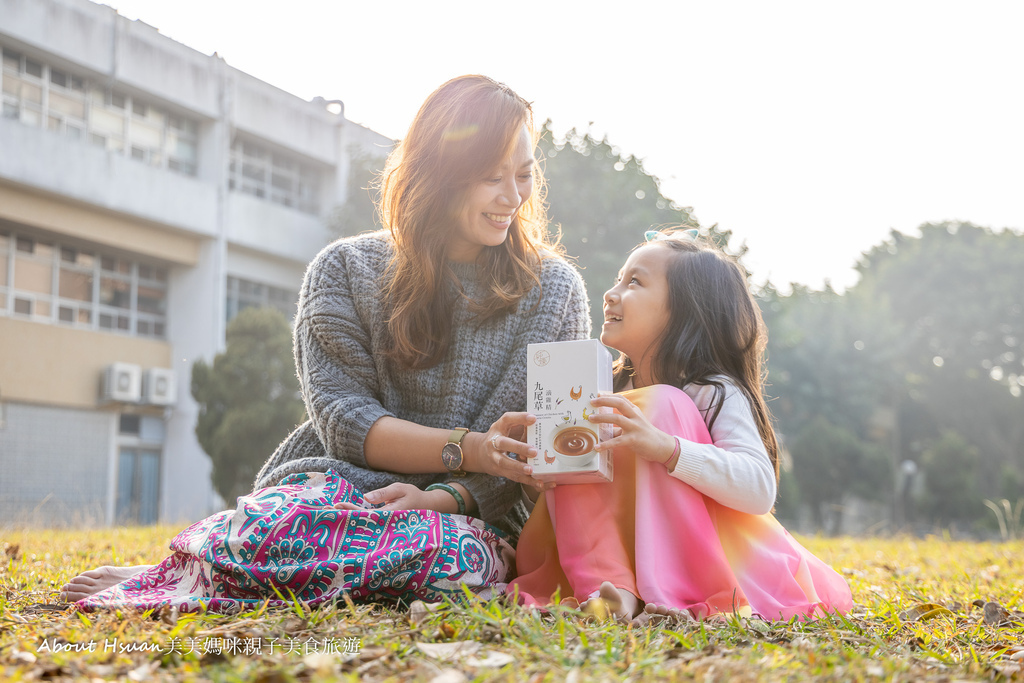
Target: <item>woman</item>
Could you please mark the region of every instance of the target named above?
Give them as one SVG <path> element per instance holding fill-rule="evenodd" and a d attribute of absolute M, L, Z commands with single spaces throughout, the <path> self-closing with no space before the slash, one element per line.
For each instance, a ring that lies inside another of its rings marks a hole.
<path fill-rule="evenodd" d="M 526 405 L 526 344 L 589 337 L 588 307 L 583 282 L 548 236 L 542 195 L 543 177 L 533 157 L 536 138 L 530 105 L 506 86 L 483 76 L 462 76 L 444 84 L 425 101 L 406 136 L 390 155 L 382 180 L 381 213 L 386 230 L 339 241 L 327 247 L 310 265 L 301 291 L 295 334 L 296 361 L 309 420 L 287 438 L 258 474 L 254 496 L 240 498 L 237 510 L 221 513 L 190 527 L 171 543 L 176 555 L 151 568 L 102 568 L 73 579 L 61 594 L 87 608 L 123 604 L 230 610 L 288 589 L 307 603 L 333 600 L 346 591 L 355 599 L 438 599 L 467 585 L 478 592 L 505 581 L 511 568 L 511 545 L 525 520 L 519 483 L 537 485 L 528 466 L 508 454 L 530 457 L 534 449 L 516 439 L 532 418 L 522 411 Z M 132 579 L 96 594 L 132 573 Z M 185 594 L 183 584 L 203 586 Z"/>

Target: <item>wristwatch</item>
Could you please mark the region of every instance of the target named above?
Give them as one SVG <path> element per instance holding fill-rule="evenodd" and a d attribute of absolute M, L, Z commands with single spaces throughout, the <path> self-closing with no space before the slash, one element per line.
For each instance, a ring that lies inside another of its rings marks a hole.
<path fill-rule="evenodd" d="M 463 461 L 463 452 L 460 444 L 465 435 L 470 431 L 466 428 L 458 428 L 453 430 L 449 436 L 448 441 L 443 447 L 441 453 L 442 462 L 448 471 L 455 476 L 463 476 L 467 473 L 462 469 Z"/>

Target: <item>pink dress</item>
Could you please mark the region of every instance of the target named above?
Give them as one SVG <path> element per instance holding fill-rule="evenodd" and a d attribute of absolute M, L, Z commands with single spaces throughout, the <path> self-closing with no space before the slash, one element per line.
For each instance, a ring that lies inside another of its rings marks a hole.
<path fill-rule="evenodd" d="M 516 563 L 519 576 L 506 589 L 526 604 L 537 605 L 551 604 L 554 594 L 586 601 L 605 580 L 640 597 L 642 601 L 690 611 L 697 619 L 724 612 L 784 621 L 796 616 L 810 620 L 829 612 L 845 613 L 853 607 L 849 585 L 839 574 L 800 545 L 770 514 L 754 515 L 727 508 L 668 474 L 664 466 L 641 459 L 622 449 L 614 451 L 614 483 L 558 486 L 541 497 L 518 542 Z M 623 392 L 659 430 L 699 443 L 712 443 L 707 427 L 692 400 L 681 390 L 664 384 Z"/>

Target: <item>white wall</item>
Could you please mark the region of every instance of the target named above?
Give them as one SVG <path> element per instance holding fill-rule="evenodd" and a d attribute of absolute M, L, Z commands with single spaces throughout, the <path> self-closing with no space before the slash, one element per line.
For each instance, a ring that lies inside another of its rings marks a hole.
<path fill-rule="evenodd" d="M 83 0 L 0 0 L 0 42 L 33 58 L 100 83 L 107 83 L 168 111 L 199 121 L 197 176 L 191 177 L 161 169 L 40 129 L 0 118 L 0 181 L 103 209 L 147 225 L 200 237 L 199 260 L 195 266 L 172 266 L 170 272 L 167 321 L 178 385 L 178 401 L 166 414 L 166 436 L 161 478 L 161 521 L 194 521 L 222 505 L 209 483 L 210 463 L 193 434 L 199 408 L 190 395 L 191 365 L 200 358 L 210 362 L 224 345 L 226 279 L 229 274 L 298 292 L 306 265 L 334 236 L 323 222 L 345 198 L 350 144 L 384 151 L 392 141 L 327 110 L 325 101 L 307 102 L 229 66 L 222 58 L 203 54 L 162 35 L 152 26 L 121 17 L 112 8 Z M 238 131 L 258 143 L 296 156 L 322 173 L 319 217 L 227 189 L 231 138 Z M 113 444 L 110 411 L 82 412 L 100 427 L 87 445 L 79 438 L 79 449 L 102 451 L 96 481 L 84 470 L 56 466 L 47 473 L 53 477 L 79 476 L 81 484 L 102 492 L 100 518 L 109 515 Z M 29 413 L 13 408 L 7 410 L 7 433 L 0 436 L 0 468 L 9 461 L 3 449 Z M 23 467 L 11 465 L 15 469 L 0 474 L 8 482 L 21 479 Z"/>
<path fill-rule="evenodd" d="M 83 142 L 71 140 L 63 135 L 0 117 L 0 176 L 37 189 L 192 233 L 211 235 L 217 234 L 217 187 L 194 178 L 156 168 Z"/>

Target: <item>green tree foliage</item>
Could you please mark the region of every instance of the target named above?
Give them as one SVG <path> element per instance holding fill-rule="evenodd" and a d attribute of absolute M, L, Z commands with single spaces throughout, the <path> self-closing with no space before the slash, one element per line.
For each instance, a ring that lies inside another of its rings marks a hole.
<path fill-rule="evenodd" d="M 858 494 L 866 498 L 888 476 L 888 467 L 875 454 L 870 445 L 863 442 L 849 429 L 832 423 L 821 414 L 808 421 L 788 446 L 792 463 L 792 473 L 799 487 L 801 501 L 809 506 L 815 524 L 831 533 L 837 533 L 839 521 L 838 507 L 846 494 Z"/>
<path fill-rule="evenodd" d="M 945 431 L 922 454 L 921 463 L 928 495 L 922 503 L 921 508 L 931 519 L 945 523 L 958 521 L 970 522 L 987 514 L 977 483 L 976 472 L 979 456 L 978 449 L 969 445 L 957 432 Z"/>
<path fill-rule="evenodd" d="M 878 379 L 885 371 L 865 345 L 860 313 L 847 298 L 827 287 L 821 292 L 796 284 L 785 297 L 769 284 L 759 294 L 759 301 L 769 334 L 768 355 L 769 364 L 768 385 L 769 405 L 784 447 L 792 443 L 792 470 L 782 475 L 777 513 L 788 518 L 797 517 L 796 503 L 809 505 L 816 525 L 835 526 L 839 521 L 827 511 L 837 509 L 848 493 L 872 500 L 886 499 L 892 465 L 877 443 L 872 443 L 872 421 L 884 388 Z M 831 447 L 833 440 L 843 447 Z"/>
<path fill-rule="evenodd" d="M 819 416 L 835 427 L 848 430 L 863 446 L 869 458 L 882 458 L 867 471 L 889 471 L 890 476 L 880 482 L 874 493 L 890 495 L 898 464 L 909 458 L 926 470 L 926 458 L 971 459 L 973 483 L 962 489 L 979 502 L 986 497 L 1019 497 L 1024 471 L 1024 293 L 1024 237 L 1011 231 L 996 232 L 967 223 L 923 224 L 920 238 L 896 232 L 865 255 L 859 266 L 861 282 L 843 294 L 794 286 L 791 295 L 782 295 L 770 285 L 761 294 L 761 305 L 769 331 L 769 393 L 776 398 L 770 404 L 784 438 L 802 434 Z M 930 486 L 918 509 L 936 521 L 951 521 L 965 509 L 946 494 Z M 809 493 L 814 478 L 802 474 L 793 454 L 801 501 L 838 502 L 822 495 L 828 486 Z M 818 453 L 825 482 L 839 464 L 829 462 L 836 453 Z M 832 497 L 852 491 L 862 475 L 855 476 L 842 491 L 831 489 Z M 963 443 L 954 449 L 946 432 L 953 432 Z"/>
<path fill-rule="evenodd" d="M 575 258 L 586 282 L 595 331 L 603 323 L 602 294 L 611 287 L 630 250 L 643 240 L 645 230 L 667 226 L 700 227 L 691 208 L 679 206 L 662 195 L 658 179 L 644 170 L 641 160 L 624 154 L 605 139 L 598 140 L 589 133 L 571 129 L 563 139 L 556 139 L 548 121 L 542 126 L 539 147 L 548 187 L 547 198 L 551 222 L 561 230 L 563 243 L 569 255 Z M 714 226 L 708 232 L 723 246 L 727 245 L 730 233 L 717 231 Z"/>
<path fill-rule="evenodd" d="M 1021 396 L 1024 379 L 1024 237 L 1011 231 L 998 232 L 966 223 L 923 224 L 920 238 L 893 232 L 889 240 L 867 253 L 859 267 L 863 279 L 849 295 L 871 305 L 877 313 L 872 324 L 888 331 L 875 334 L 892 340 L 891 385 L 892 404 L 899 416 L 902 449 L 910 458 L 919 458 L 923 448 L 945 430 L 952 430 L 979 452 L 976 475 L 982 496 L 1004 495 L 1001 483 L 1006 472 L 1024 472 L 1024 400 Z"/>
<path fill-rule="evenodd" d="M 383 226 L 376 206 L 375 187 L 378 178 L 385 165 L 386 155 L 373 155 L 356 146 L 349 146 L 350 161 L 347 188 L 346 202 L 336 208 L 329 222 L 332 231 L 339 237 L 353 236 L 363 232 L 377 230 Z"/>
<path fill-rule="evenodd" d="M 212 479 L 217 492 L 230 504 L 238 496 L 250 492 L 258 470 L 280 442 L 303 418 L 304 411 L 293 361 L 291 326 L 280 312 L 267 308 L 247 308 L 240 312 L 226 328 L 226 350 L 215 357 L 212 366 L 200 359 L 193 365 L 191 391 L 200 408 L 196 431 L 199 442 L 213 462 Z"/>
<path fill-rule="evenodd" d="M 799 433 L 809 421 L 819 416 L 856 434 L 864 434 L 883 392 L 878 380 L 884 373 L 884 367 L 870 351 L 860 322 L 862 315 L 849 300 L 827 286 L 822 292 L 793 284 L 792 293 L 784 297 L 770 284 L 759 293 L 759 301 L 769 334 L 768 350 L 770 406 L 784 436 Z"/>

